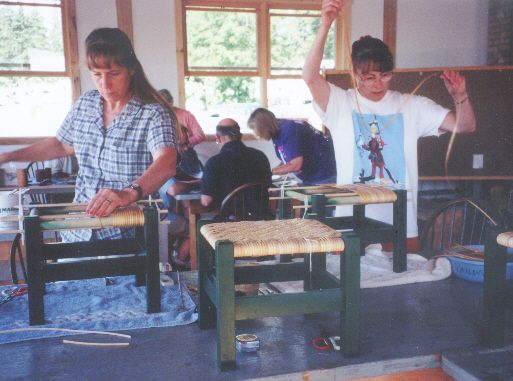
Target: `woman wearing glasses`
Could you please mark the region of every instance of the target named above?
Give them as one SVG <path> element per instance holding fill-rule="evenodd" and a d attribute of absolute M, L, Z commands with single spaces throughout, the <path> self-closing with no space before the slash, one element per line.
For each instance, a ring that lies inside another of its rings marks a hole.
<path fill-rule="evenodd" d="M 473 109 L 466 90 L 466 79 L 455 71 L 444 71 L 441 77 L 448 92 L 454 100 L 456 112 L 444 108 L 426 97 L 404 94 L 389 89 L 393 75 L 394 61 L 388 46 L 381 40 L 366 35 L 353 43 L 351 55 L 355 89 L 345 89 L 329 84 L 320 73 L 320 67 L 328 32 L 331 25 L 345 6 L 348 0 L 322 0 L 321 24 L 303 68 L 303 77 L 313 97 L 315 109 L 324 123 L 331 131 L 334 143 L 337 163 L 337 182 L 341 184 L 372 180 L 379 183 L 394 183 L 413 190 L 412 197 L 408 197 L 407 230 L 408 237 L 417 237 L 416 201 L 418 177 L 417 154 L 417 141 L 420 137 L 433 135 L 437 136 L 447 131 L 470 132 L 475 131 L 475 119 Z M 391 204 L 367 207 L 367 216 L 389 222 L 392 217 Z M 385 174 L 376 175 L 376 169 L 385 169 Z"/>

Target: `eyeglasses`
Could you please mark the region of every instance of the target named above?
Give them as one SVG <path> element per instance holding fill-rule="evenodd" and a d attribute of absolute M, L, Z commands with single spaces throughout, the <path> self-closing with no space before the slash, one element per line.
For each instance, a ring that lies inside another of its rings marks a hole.
<path fill-rule="evenodd" d="M 366 84 L 368 85 L 376 83 L 379 80 L 383 82 L 389 82 L 392 78 L 393 74 L 390 70 L 389 72 L 385 72 L 377 74 L 366 74 L 364 75 L 360 74 L 358 75 L 361 81 Z"/>

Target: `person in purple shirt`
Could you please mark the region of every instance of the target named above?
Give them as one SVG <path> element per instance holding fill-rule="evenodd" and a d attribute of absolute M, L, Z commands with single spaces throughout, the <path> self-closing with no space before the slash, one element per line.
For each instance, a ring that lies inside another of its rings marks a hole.
<path fill-rule="evenodd" d="M 252 112 L 248 121 L 249 128 L 260 138 L 273 141 L 276 154 L 281 161 L 279 165 L 272 169 L 272 175 L 284 175 L 292 172 L 301 179 L 304 185 L 314 185 L 332 183 L 336 183 L 336 164 L 333 143 L 330 135 L 325 135 L 306 122 L 276 118 L 272 112 L 264 108 L 259 108 Z"/>

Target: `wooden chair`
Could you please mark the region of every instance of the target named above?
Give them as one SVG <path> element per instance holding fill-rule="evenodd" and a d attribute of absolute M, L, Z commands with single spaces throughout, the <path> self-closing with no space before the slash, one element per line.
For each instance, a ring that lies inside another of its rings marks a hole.
<path fill-rule="evenodd" d="M 513 231 L 505 232 L 504 229 L 498 226 L 489 226 L 486 230 L 484 265 L 483 306 L 483 321 L 482 340 L 485 345 L 491 347 L 498 347 L 504 345 L 506 333 L 506 326 L 508 326 L 505 313 L 508 305 L 510 309 L 513 309 L 513 280 L 506 279 L 506 270 L 508 261 L 507 248 L 513 248 Z"/>
<path fill-rule="evenodd" d="M 251 220 L 253 221 L 270 219 L 268 184 L 255 182 L 257 183 L 246 183 L 240 186 L 235 189 L 225 197 L 221 205 L 218 217 L 219 221 L 236 221 Z"/>
<path fill-rule="evenodd" d="M 17 233 L 11 245 L 10 254 L 10 260 L 11 276 L 13 284 L 18 284 L 19 282 L 17 270 L 16 265 L 16 254 L 18 254 L 18 258 L 21 266 L 23 275 L 25 282 L 27 281 L 27 273 L 24 259 L 21 247 L 21 241 L 22 235 L 21 233 Z"/>
<path fill-rule="evenodd" d="M 37 175 L 38 171 L 44 170 L 45 166 L 45 161 L 33 161 L 28 164 L 27 169 L 27 173 L 29 181 L 35 183 L 37 180 Z M 34 193 L 30 192 L 31 204 L 46 204 L 51 202 L 51 201 L 48 195 L 43 193 Z"/>
<path fill-rule="evenodd" d="M 456 246 L 483 245 L 485 236 L 485 230 L 487 226 L 493 225 L 497 224 L 488 211 L 477 202 L 469 198 L 461 198 L 449 202 L 436 210 L 426 223 L 420 235 L 421 254 L 427 258 L 444 253 L 449 248 Z"/>
<path fill-rule="evenodd" d="M 147 313 L 160 312 L 159 245 L 158 231 L 159 221 L 158 211 L 152 207 L 145 207 L 144 212 L 144 226 L 137 225 L 135 238 L 67 243 L 44 243 L 42 237 L 43 232 L 47 229 L 51 230 L 53 221 L 43 220 L 37 215 L 32 215 L 25 218 L 24 223 L 26 235 L 26 254 L 27 258 L 29 319 L 30 325 L 40 325 L 45 324 L 44 315 L 44 300 L 45 284 L 49 282 L 78 279 L 84 279 L 123 275 L 134 275 L 138 286 L 146 284 L 147 296 Z M 80 224 L 80 219 L 70 220 L 68 230 L 77 226 L 71 224 Z M 122 221 L 123 225 L 110 225 L 113 226 L 135 226 Z M 58 259 L 73 258 L 74 261 L 58 261 Z M 99 227 L 106 227 L 105 222 L 100 221 Z M 50 208 L 44 208 L 47 214 Z M 58 207 L 53 212 L 59 213 Z"/>

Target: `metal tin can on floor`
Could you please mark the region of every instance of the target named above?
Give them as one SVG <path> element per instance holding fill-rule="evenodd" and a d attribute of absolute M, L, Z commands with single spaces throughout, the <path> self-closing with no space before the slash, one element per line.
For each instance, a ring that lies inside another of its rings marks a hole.
<path fill-rule="evenodd" d="M 259 350 L 260 342 L 257 336 L 253 334 L 241 334 L 236 336 L 236 349 L 241 352 L 254 352 Z"/>

